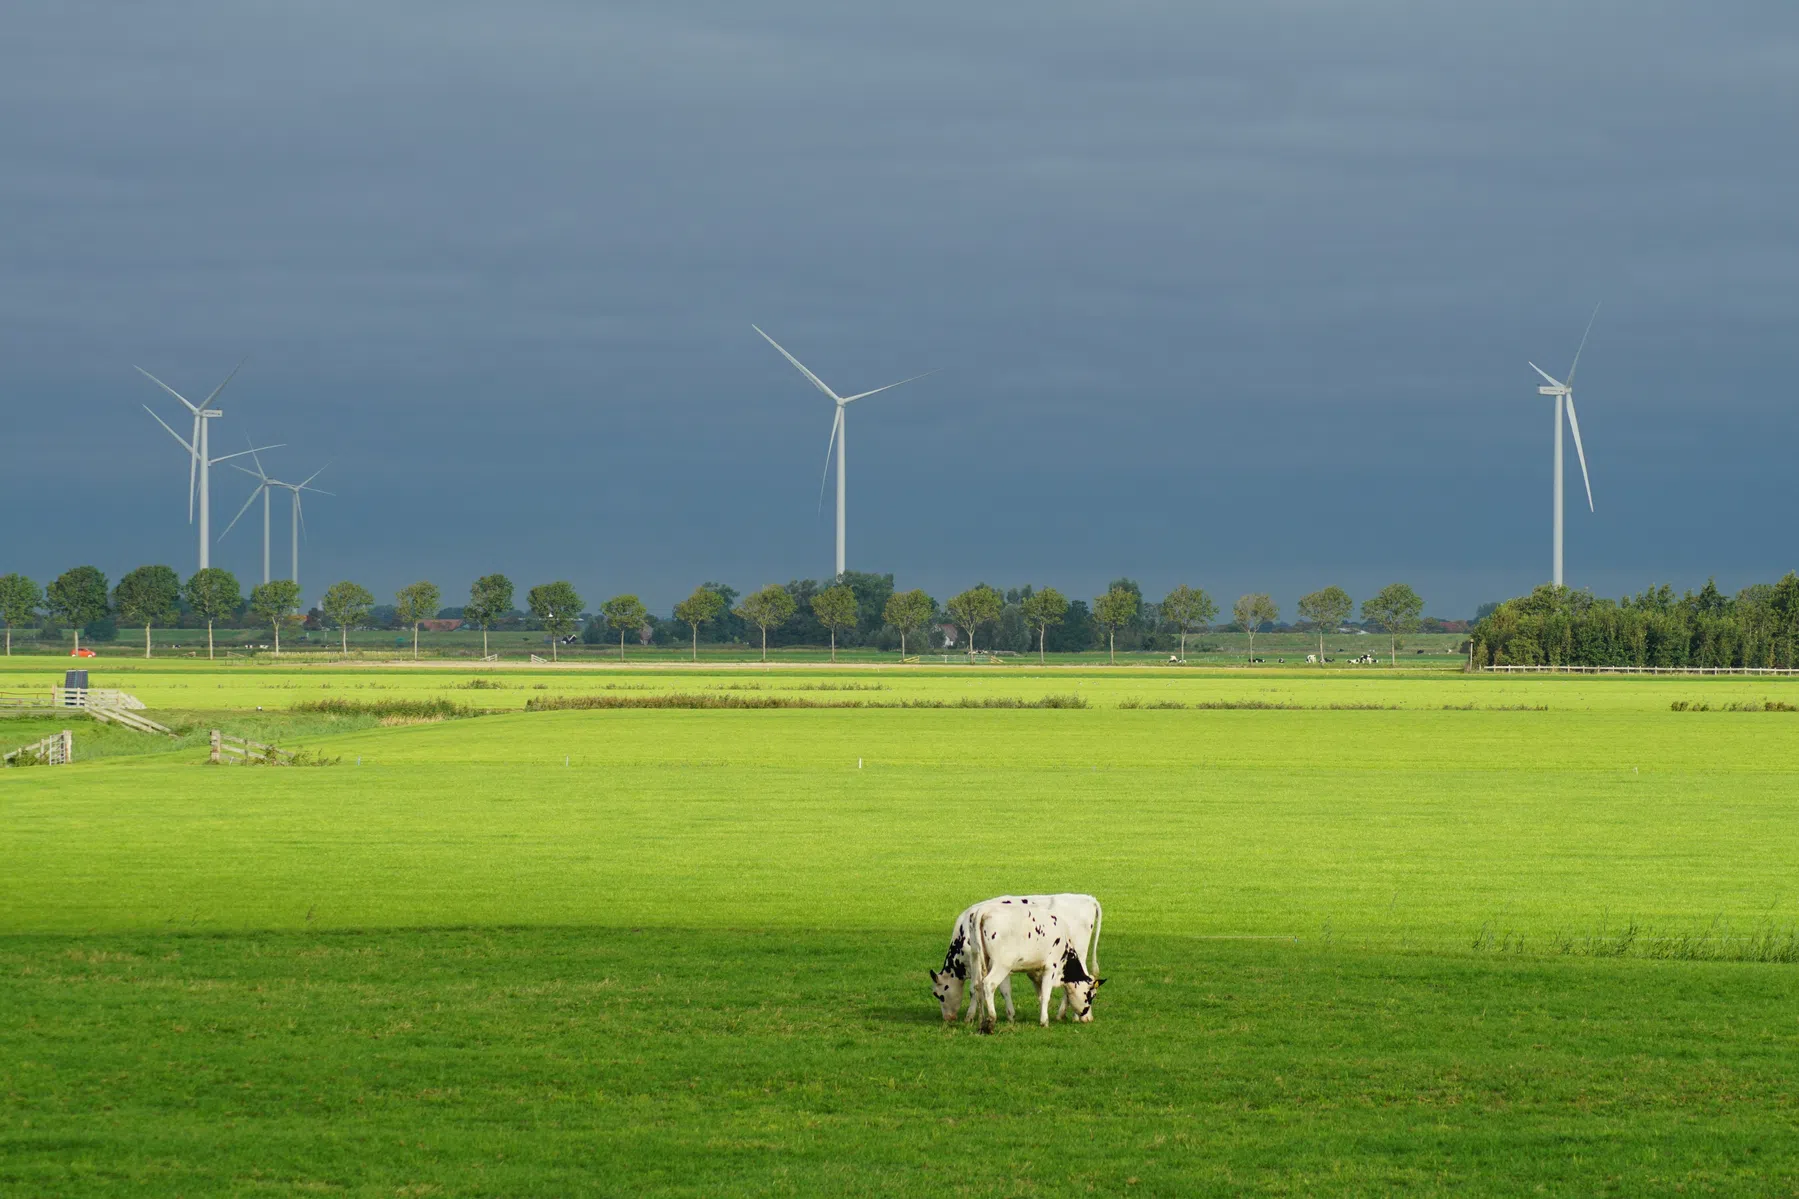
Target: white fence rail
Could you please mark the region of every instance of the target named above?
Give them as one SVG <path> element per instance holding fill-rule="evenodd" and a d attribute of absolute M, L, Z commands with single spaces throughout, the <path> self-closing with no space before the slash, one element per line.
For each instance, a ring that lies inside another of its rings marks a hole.
<path fill-rule="evenodd" d="M 270 765 L 287 765 L 293 754 L 289 751 L 281 750 L 274 746 L 226 734 L 214 728 L 211 732 L 209 761 L 213 764 L 246 764 L 252 762 Z"/>
<path fill-rule="evenodd" d="M 73 761 L 72 734 L 71 730 L 64 730 L 36 742 L 0 755 L 0 760 L 10 766 L 25 757 L 35 764 L 54 765 L 68 765 Z"/>
<path fill-rule="evenodd" d="M 56 687 L 52 690 L 53 704 L 60 707 L 85 707 L 98 706 L 115 709 L 144 710 L 146 706 L 141 701 L 131 694 L 116 689 L 99 689 Z"/>
<path fill-rule="evenodd" d="M 1799 676 L 1799 668 L 1700 667 L 1596 666 L 1564 665 L 1494 665 L 1479 667 L 1481 671 L 1499 673 L 1538 673 L 1732 676 Z"/>

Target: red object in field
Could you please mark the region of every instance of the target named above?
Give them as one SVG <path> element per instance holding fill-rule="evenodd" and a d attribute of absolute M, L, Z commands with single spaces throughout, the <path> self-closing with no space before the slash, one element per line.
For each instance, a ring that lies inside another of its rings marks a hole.
<path fill-rule="evenodd" d="M 81 658 L 91 658 L 97 656 L 96 651 L 85 648 L 80 648 L 72 651 L 70 656 Z"/>

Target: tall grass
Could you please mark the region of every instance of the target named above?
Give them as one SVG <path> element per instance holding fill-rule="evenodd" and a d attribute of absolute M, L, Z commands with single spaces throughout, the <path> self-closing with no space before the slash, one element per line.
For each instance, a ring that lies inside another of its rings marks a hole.
<path fill-rule="evenodd" d="M 1670 705 L 1670 710 L 1677 712 L 1708 712 L 1712 711 L 1729 712 L 1799 712 L 1799 705 L 1774 699 L 1764 699 L 1760 701 L 1734 701 L 1722 703 L 1714 708 L 1710 702 L 1702 700 L 1675 700 Z"/>
<path fill-rule="evenodd" d="M 1590 958 L 1629 958 L 1663 960 L 1799 964 L 1799 927 L 1757 926 L 1738 931 L 1721 919 L 1701 930 L 1685 929 L 1659 931 L 1633 920 L 1614 928 L 1602 926 L 1583 931 L 1560 930 L 1535 938 L 1512 932 L 1497 934 L 1485 924 L 1472 940 L 1473 950 L 1518 954 L 1541 954 Z"/>
<path fill-rule="evenodd" d="M 332 697 L 318 700 L 302 701 L 291 706 L 290 711 L 352 716 L 420 718 L 458 718 L 480 715 L 479 711 L 466 704 L 460 704 L 443 697 L 378 699 L 368 700 Z"/>

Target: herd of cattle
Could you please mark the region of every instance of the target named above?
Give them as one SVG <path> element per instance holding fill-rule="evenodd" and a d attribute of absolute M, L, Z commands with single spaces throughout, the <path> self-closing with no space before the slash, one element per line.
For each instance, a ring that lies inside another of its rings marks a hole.
<path fill-rule="evenodd" d="M 1098 977 L 1098 945 L 1103 914 L 1098 900 L 1089 894 L 1002 896 L 974 904 L 957 917 L 941 970 L 930 971 L 933 991 L 946 1022 L 954 1021 L 967 995 L 967 1021 L 974 1022 L 978 1013 L 980 1032 L 991 1033 L 996 1020 L 995 993 L 1003 994 L 1008 1020 L 1014 1019 L 1010 974 L 1020 972 L 1031 978 L 1038 991 L 1040 1025 L 1049 1025 L 1049 998 L 1058 985 L 1065 990 L 1056 1017 L 1061 1020 L 1072 1004 L 1078 1022 L 1091 1022 L 1094 995 L 1105 980 Z"/>

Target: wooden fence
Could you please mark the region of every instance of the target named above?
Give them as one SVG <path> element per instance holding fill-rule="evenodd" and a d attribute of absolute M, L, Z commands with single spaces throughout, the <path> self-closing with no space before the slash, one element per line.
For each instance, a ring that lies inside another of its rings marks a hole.
<path fill-rule="evenodd" d="M 210 763 L 215 764 L 233 763 L 244 764 L 255 762 L 268 765 L 289 765 L 293 754 L 273 746 L 225 734 L 215 728 L 211 731 L 210 748 Z"/>
<path fill-rule="evenodd" d="M 1554 665 L 1495 665 L 1479 667 L 1480 671 L 1502 673 L 1636 674 L 1655 675 L 1747 676 L 1799 676 L 1799 668 L 1675 667 Z"/>
<path fill-rule="evenodd" d="M 35 763 L 49 765 L 65 765 L 73 762 L 72 735 L 71 730 L 63 730 L 37 742 L 0 755 L 0 760 L 9 765 L 22 757 L 30 758 Z"/>
<path fill-rule="evenodd" d="M 101 707 L 139 711 L 144 710 L 146 706 L 136 697 L 121 690 L 80 688 L 54 687 L 52 691 L 52 702 L 57 707 Z"/>

